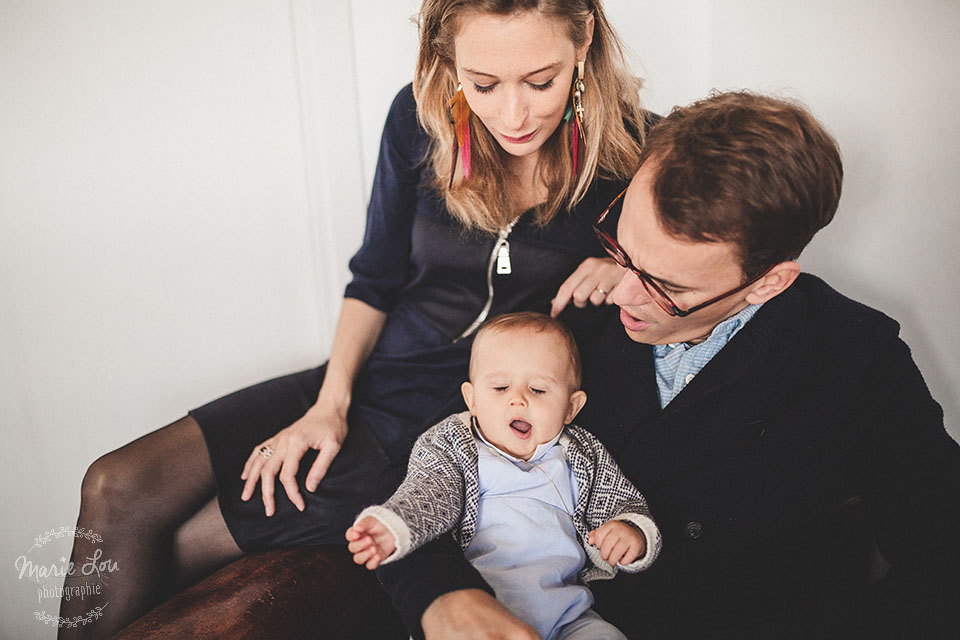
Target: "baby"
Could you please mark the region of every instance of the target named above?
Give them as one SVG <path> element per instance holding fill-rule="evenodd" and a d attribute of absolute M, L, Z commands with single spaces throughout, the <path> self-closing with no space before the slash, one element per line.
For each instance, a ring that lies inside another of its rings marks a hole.
<path fill-rule="evenodd" d="M 534 627 L 543 639 L 625 639 L 624 635 L 590 609 L 594 599 L 585 582 L 613 577 L 618 568 L 632 573 L 648 568 L 659 552 L 660 536 L 642 496 L 621 472 L 599 440 L 571 423 L 587 399 L 580 388 L 580 361 L 574 338 L 561 323 L 537 312 L 502 315 L 487 322 L 477 334 L 472 349 L 468 381 L 461 388 L 469 412 L 453 415 L 423 433 L 413 448 L 405 480 L 386 504 L 365 508 L 345 534 L 355 561 L 371 569 L 402 557 L 452 529 L 465 555 L 512 613 Z"/>

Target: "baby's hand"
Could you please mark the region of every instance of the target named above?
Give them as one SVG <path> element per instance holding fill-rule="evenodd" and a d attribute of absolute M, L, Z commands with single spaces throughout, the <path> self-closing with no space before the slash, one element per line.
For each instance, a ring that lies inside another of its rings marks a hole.
<path fill-rule="evenodd" d="M 382 561 L 389 557 L 397 548 L 392 534 L 382 522 L 373 516 L 365 516 L 346 531 L 345 536 L 348 542 L 348 549 L 354 556 L 354 562 L 361 565 L 365 565 L 368 570 L 375 570 Z"/>
<path fill-rule="evenodd" d="M 646 553 L 646 540 L 644 534 L 638 529 L 624 521 L 616 520 L 610 520 L 589 533 L 588 542 L 599 549 L 603 560 L 614 566 L 627 566 Z"/>

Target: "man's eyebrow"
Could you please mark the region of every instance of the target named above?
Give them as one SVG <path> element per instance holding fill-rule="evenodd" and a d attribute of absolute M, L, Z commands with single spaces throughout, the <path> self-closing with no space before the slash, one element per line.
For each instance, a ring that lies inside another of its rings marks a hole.
<path fill-rule="evenodd" d="M 657 277 L 637 266 L 633 262 L 630 258 L 630 263 L 634 269 L 638 269 L 644 273 L 648 277 L 659 285 L 676 290 L 692 290 L 695 288 L 689 286 L 676 283 L 661 277 Z M 625 248 L 620 250 L 626 253 Z"/>
<path fill-rule="evenodd" d="M 684 285 L 678 284 L 668 280 L 661 278 L 655 277 L 648 273 L 646 274 L 658 284 L 662 286 L 676 290 L 691 290 L 694 288 Z"/>
<path fill-rule="evenodd" d="M 555 69 L 563 64 L 559 61 L 555 62 L 528 73 L 523 76 L 525 78 L 546 71 Z M 495 78 L 498 76 L 481 71 L 468 68 L 464 68 L 463 71 L 472 75 L 482 76 L 490 78 Z"/>
<path fill-rule="evenodd" d="M 633 264 L 634 268 L 643 272 L 647 277 L 656 282 L 658 285 L 672 289 L 679 290 L 692 290 L 695 288 L 689 286 L 676 283 L 661 277 L 655 276 Z"/>

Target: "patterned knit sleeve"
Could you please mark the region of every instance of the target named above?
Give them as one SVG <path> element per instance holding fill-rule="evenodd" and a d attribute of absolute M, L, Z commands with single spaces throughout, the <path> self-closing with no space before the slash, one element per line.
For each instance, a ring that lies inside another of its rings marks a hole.
<path fill-rule="evenodd" d="M 661 546 L 661 534 L 650 513 L 646 500 L 639 491 L 625 476 L 609 452 L 596 437 L 579 427 L 571 426 L 570 431 L 592 458 L 593 466 L 592 490 L 585 515 L 588 528 L 592 530 L 612 519 L 625 521 L 639 529 L 645 536 L 647 548 L 645 554 L 629 565 L 613 567 L 603 561 L 598 552 L 592 553 L 596 548 L 586 547 L 591 561 L 601 569 L 618 570 L 634 573 L 647 569 L 658 556 Z"/>
<path fill-rule="evenodd" d="M 384 504 L 367 507 L 358 515 L 357 520 L 367 516 L 373 516 L 382 522 L 393 534 L 397 548 L 383 563 L 400 559 L 430 541 L 453 529 L 459 522 L 462 516 L 465 491 L 462 464 L 455 454 L 463 445 L 461 431 L 453 423 L 457 416 L 452 416 L 423 433 L 414 445 L 405 479 L 398 489 Z"/>

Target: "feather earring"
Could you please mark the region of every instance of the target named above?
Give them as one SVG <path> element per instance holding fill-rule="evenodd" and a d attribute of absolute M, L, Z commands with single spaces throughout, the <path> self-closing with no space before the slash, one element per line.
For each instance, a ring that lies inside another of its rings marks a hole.
<path fill-rule="evenodd" d="M 584 61 L 579 61 L 577 67 L 577 76 L 573 84 L 572 95 L 573 108 L 572 139 L 572 150 L 573 172 L 574 178 L 577 174 L 581 160 L 580 147 L 581 137 L 585 144 L 585 138 L 583 132 L 583 123 L 584 109 L 582 101 L 582 96 L 584 89 Z"/>
<path fill-rule="evenodd" d="M 462 90 L 460 85 L 448 104 L 450 111 L 451 121 L 454 127 L 455 134 L 450 177 L 448 188 L 452 187 L 458 157 L 460 158 L 464 179 L 469 179 L 471 168 L 470 127 L 469 123 L 470 115 L 470 109 Z"/>

